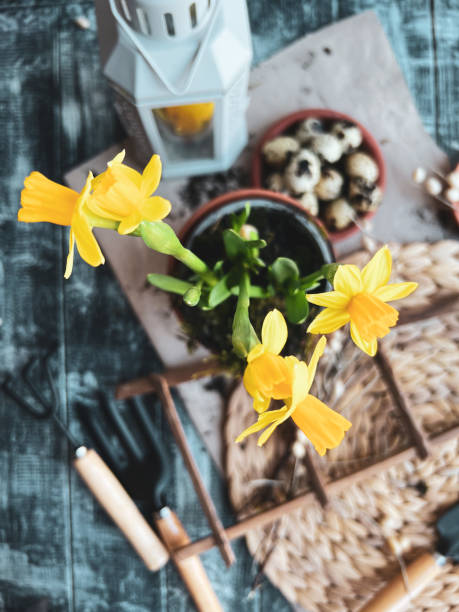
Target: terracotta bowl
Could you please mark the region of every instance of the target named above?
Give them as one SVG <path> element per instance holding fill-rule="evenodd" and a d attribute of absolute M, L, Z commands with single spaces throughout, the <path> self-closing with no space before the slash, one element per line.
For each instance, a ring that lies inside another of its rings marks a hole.
<path fill-rule="evenodd" d="M 379 177 L 376 183 L 383 193 L 384 192 L 386 181 L 386 172 L 384 159 L 380 148 L 376 140 L 367 129 L 352 117 L 342 113 L 327 109 L 305 109 L 290 114 L 275 122 L 265 133 L 257 145 L 252 158 L 252 183 L 254 187 L 263 188 L 263 181 L 264 165 L 261 151 L 265 143 L 289 130 L 294 124 L 308 118 L 313 117 L 325 120 L 344 120 L 352 122 L 360 128 L 363 137 L 361 145 L 359 149 L 367 152 L 373 157 L 377 164 L 379 169 Z M 334 232 L 327 229 L 331 242 L 338 242 L 358 232 L 360 228 L 353 224 L 343 230 Z M 377 211 L 371 211 L 360 217 L 361 220 L 371 219 Z"/>

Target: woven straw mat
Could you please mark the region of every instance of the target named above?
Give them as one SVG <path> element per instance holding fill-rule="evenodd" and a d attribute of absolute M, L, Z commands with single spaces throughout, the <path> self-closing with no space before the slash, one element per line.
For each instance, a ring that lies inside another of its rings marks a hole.
<path fill-rule="evenodd" d="M 438 448 L 425 460 L 413 459 L 351 486 L 344 493 L 332 496 L 328 507 L 324 510 L 315 499 L 272 525 L 250 531 L 246 538 L 249 550 L 259 563 L 265 562 L 264 572 L 291 602 L 311 612 L 355 611 L 391 577 L 400 571 L 400 564 L 388 541 L 393 540 L 406 563 L 435 545 L 435 517 L 459 499 L 459 460 L 457 439 Z M 360 352 L 349 339 L 348 330 L 340 330 L 331 335 L 311 392 L 354 423 L 341 445 L 321 458 L 314 453 L 317 464 L 328 481 L 340 478 L 412 445 L 409 436 L 404 429 L 390 395 L 372 359 Z M 459 312 L 453 312 L 442 317 L 395 328 L 382 343 L 418 421 L 429 435 L 439 433 L 459 424 Z M 225 433 L 227 471 L 231 501 L 240 519 L 252 515 L 286 499 L 287 491 L 294 496 L 311 488 L 302 459 L 295 460 L 290 450 L 297 431 L 291 420 L 279 427 L 262 449 L 256 446 L 256 434 L 237 446 L 233 440 L 243 429 L 256 420 L 250 399 L 240 385 L 230 398 Z M 434 244 L 390 245 L 394 262 L 391 282 L 410 280 L 419 282 L 418 291 L 399 303 L 399 309 L 426 306 L 436 297 L 459 292 L 459 242 L 442 241 Z M 459 611 L 459 570 L 447 565 L 435 581 L 410 603 L 409 610 Z M 345 261 L 361 266 L 369 260 L 368 252 L 358 252 Z"/>

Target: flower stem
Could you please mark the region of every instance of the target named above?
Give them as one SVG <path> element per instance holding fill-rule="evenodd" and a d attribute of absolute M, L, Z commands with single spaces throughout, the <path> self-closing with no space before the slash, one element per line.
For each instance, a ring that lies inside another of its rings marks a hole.
<path fill-rule="evenodd" d="M 236 309 L 233 321 L 233 328 L 232 339 L 233 347 L 237 355 L 243 358 L 247 355 L 254 346 L 260 342 L 251 324 L 249 316 L 250 295 L 250 278 L 248 272 L 244 271 L 241 276 L 239 287 L 239 292 Z"/>

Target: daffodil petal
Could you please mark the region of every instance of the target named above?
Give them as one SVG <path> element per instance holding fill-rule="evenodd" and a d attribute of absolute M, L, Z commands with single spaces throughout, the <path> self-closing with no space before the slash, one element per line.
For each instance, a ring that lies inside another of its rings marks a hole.
<path fill-rule="evenodd" d="M 338 291 L 334 291 L 330 292 L 315 294 L 307 294 L 306 299 L 311 303 L 320 306 L 333 308 L 338 309 L 345 308 L 350 300 L 349 296 L 345 294 Z"/>
<path fill-rule="evenodd" d="M 132 168 L 123 164 L 122 164 L 111 167 L 110 169 L 112 173 L 115 180 L 120 181 L 127 180 L 133 184 L 140 191 L 142 180 L 142 176 L 139 172 Z"/>
<path fill-rule="evenodd" d="M 247 360 L 249 364 L 256 359 L 262 355 L 265 351 L 265 348 L 262 343 L 255 345 L 248 354 L 247 356 Z"/>
<path fill-rule="evenodd" d="M 260 395 L 260 396 L 254 398 L 253 407 L 256 412 L 260 414 L 263 413 L 268 410 L 271 400 L 269 397 L 264 397 Z"/>
<path fill-rule="evenodd" d="M 236 438 L 236 442 L 240 442 L 246 437 L 263 429 L 269 424 L 283 416 L 287 410 L 285 406 L 284 408 L 277 410 L 269 411 L 264 413 L 259 416 L 257 421 L 253 424 L 247 428 Z"/>
<path fill-rule="evenodd" d="M 317 343 L 314 349 L 308 368 L 309 377 L 308 386 L 307 390 L 309 391 L 310 388 L 314 379 L 319 359 L 323 355 L 325 348 L 327 340 L 323 335 Z"/>
<path fill-rule="evenodd" d="M 259 437 L 257 442 L 257 446 L 262 447 L 275 430 L 281 423 L 280 421 L 276 421 L 267 428 Z"/>
<path fill-rule="evenodd" d="M 406 297 L 412 293 L 417 287 L 419 283 L 413 282 L 403 282 L 401 283 L 396 283 L 387 285 L 380 287 L 374 291 L 373 295 L 378 298 L 384 302 L 388 302 L 400 299 Z"/>
<path fill-rule="evenodd" d="M 128 216 L 123 218 L 120 223 L 118 227 L 118 233 L 124 235 L 128 234 L 135 230 L 141 222 L 142 218 L 140 214 L 136 209 Z"/>
<path fill-rule="evenodd" d="M 83 217 L 79 217 L 72 221 L 72 230 L 74 231 L 76 244 L 80 255 L 89 265 L 96 267 L 104 263 L 105 261 L 104 257 L 89 225 Z"/>
<path fill-rule="evenodd" d="M 75 238 L 73 230 L 71 228 L 69 236 L 69 252 L 67 257 L 65 273 L 64 274 L 64 278 L 67 279 L 70 277 L 73 269 L 74 254 Z"/>
<path fill-rule="evenodd" d="M 344 264 L 339 266 L 335 274 L 333 283 L 335 291 L 345 295 L 349 298 L 362 291 L 362 285 L 361 272 L 357 266 L 348 264 Z"/>
<path fill-rule="evenodd" d="M 324 455 L 327 449 L 332 449 L 339 445 L 344 437 L 344 433 L 351 427 L 351 423 L 341 415 L 330 408 L 314 396 L 308 395 L 305 399 L 296 409 L 291 416 L 295 423 L 303 432 L 311 442 L 320 456 Z"/>
<path fill-rule="evenodd" d="M 300 360 L 298 363 L 294 365 L 293 373 L 292 392 L 292 402 L 291 406 L 295 408 L 297 404 L 301 403 L 307 395 L 310 387 L 309 372 L 307 364 Z"/>
<path fill-rule="evenodd" d="M 107 161 L 107 166 L 109 166 L 109 167 L 113 165 L 120 164 L 124 161 L 125 155 L 125 150 L 124 148 L 121 152 L 116 155 L 113 159 L 108 162 Z"/>
<path fill-rule="evenodd" d="M 365 292 L 372 293 L 378 288 L 386 284 L 389 280 L 391 274 L 392 262 L 392 257 L 387 245 L 378 250 L 369 262 L 362 270 L 361 276 L 362 276 L 363 289 Z"/>
<path fill-rule="evenodd" d="M 274 309 L 265 316 L 262 328 L 262 343 L 266 350 L 278 355 L 283 348 L 286 342 L 288 334 L 287 325 L 283 316 L 278 309 Z"/>
<path fill-rule="evenodd" d="M 331 333 L 344 325 L 350 321 L 350 315 L 345 311 L 336 309 L 326 308 L 312 321 L 308 328 L 308 333 L 323 334 Z"/>
<path fill-rule="evenodd" d="M 161 176 L 162 166 L 160 158 L 158 155 L 153 155 L 144 170 L 142 176 L 140 188 L 143 196 L 147 197 L 154 193 L 158 186 L 160 181 Z"/>
<path fill-rule="evenodd" d="M 354 322 L 351 322 L 350 329 L 351 337 L 354 342 L 361 350 L 367 354 L 372 357 L 376 354 L 377 350 L 377 338 L 367 341 L 363 339 L 357 327 Z"/>
<path fill-rule="evenodd" d="M 163 198 L 159 196 L 153 196 L 145 200 L 140 207 L 140 212 L 143 219 L 149 221 L 157 221 L 161 220 L 167 216 L 170 212 L 171 208 L 171 204 L 168 200 Z"/>

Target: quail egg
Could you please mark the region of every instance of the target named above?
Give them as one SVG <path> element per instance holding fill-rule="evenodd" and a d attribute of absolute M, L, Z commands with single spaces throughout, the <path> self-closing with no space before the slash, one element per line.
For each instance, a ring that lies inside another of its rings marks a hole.
<path fill-rule="evenodd" d="M 282 193 L 285 189 L 285 183 L 283 175 L 278 172 L 270 174 L 266 177 L 266 181 L 265 181 L 267 189 L 275 192 Z"/>
<path fill-rule="evenodd" d="M 324 167 L 322 170 L 321 176 L 315 188 L 316 195 L 322 200 L 329 201 L 338 198 L 341 193 L 344 179 L 341 173 L 333 168 L 329 167 Z"/>
<path fill-rule="evenodd" d="M 356 152 L 349 155 L 346 160 L 346 170 L 350 177 L 354 177 L 361 178 L 368 182 L 375 183 L 379 176 L 379 169 L 374 159 L 367 154 L 362 152 Z"/>
<path fill-rule="evenodd" d="M 341 142 L 343 151 L 345 153 L 358 148 L 362 142 L 362 134 L 360 128 L 351 122 L 349 121 L 338 121 L 332 125 L 331 133 Z"/>
<path fill-rule="evenodd" d="M 353 208 L 360 214 L 375 210 L 381 202 L 382 198 L 382 190 L 374 183 L 370 183 L 360 178 L 352 178 L 349 184 L 349 200 Z"/>
<path fill-rule="evenodd" d="M 310 143 L 309 148 L 322 159 L 330 163 L 335 163 L 341 158 L 343 150 L 341 143 L 336 136 L 326 133 L 315 135 Z"/>
<path fill-rule="evenodd" d="M 281 136 L 269 141 L 262 147 L 262 152 L 265 159 L 268 164 L 274 167 L 282 167 L 290 160 L 292 156 L 299 151 L 300 146 L 297 140 L 288 136 Z"/>
<path fill-rule="evenodd" d="M 324 132 L 324 128 L 322 123 L 318 118 L 311 117 L 306 119 L 300 123 L 295 135 L 296 139 L 302 144 L 305 144 L 309 141 L 315 136 Z"/>
<path fill-rule="evenodd" d="M 319 213 L 319 204 L 317 196 L 312 192 L 305 192 L 299 199 L 301 206 L 307 211 L 314 216 L 317 216 Z"/>
<path fill-rule="evenodd" d="M 343 198 L 339 198 L 330 203 L 325 206 L 324 215 L 324 219 L 327 226 L 329 228 L 336 231 L 342 230 L 349 226 L 355 217 L 355 212 L 347 200 Z"/>
<path fill-rule="evenodd" d="M 294 156 L 286 168 L 285 177 L 285 182 L 289 190 L 294 194 L 302 194 L 313 190 L 320 177 L 320 162 L 317 156 L 307 149 L 302 149 L 298 154 Z"/>

